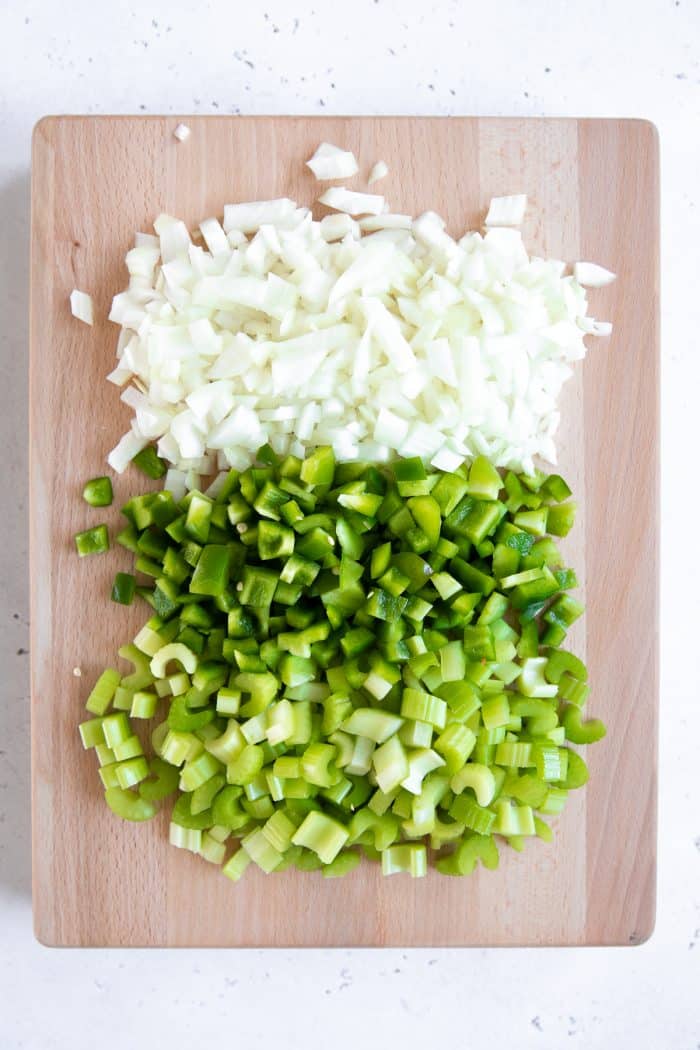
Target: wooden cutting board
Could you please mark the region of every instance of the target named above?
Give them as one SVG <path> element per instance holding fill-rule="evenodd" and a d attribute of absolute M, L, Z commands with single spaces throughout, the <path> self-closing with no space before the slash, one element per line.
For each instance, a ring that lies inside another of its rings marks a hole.
<path fill-rule="evenodd" d="M 655 128 L 642 121 L 432 118 L 187 117 L 192 138 L 179 144 L 172 135 L 179 118 L 44 118 L 34 130 L 32 179 L 31 432 L 33 892 L 36 935 L 47 945 L 337 946 L 638 944 L 649 936 L 654 924 L 656 835 L 658 498 L 658 146 Z M 142 607 L 123 608 L 108 602 L 113 573 L 129 567 L 129 555 L 118 547 L 106 556 L 77 560 L 72 534 L 103 519 L 116 527 L 119 504 L 144 485 L 134 470 L 116 481 L 116 505 L 105 512 L 88 509 L 79 496 L 86 479 L 104 472 L 106 454 L 129 424 L 129 412 L 104 377 L 113 367 L 117 328 L 106 321 L 111 299 L 126 283 L 123 258 L 136 232 L 165 210 L 192 223 L 222 211 L 225 202 L 287 196 L 309 204 L 320 190 L 304 163 L 322 139 L 341 144 L 358 155 L 363 177 L 379 158 L 389 163 L 390 175 L 377 187 L 400 212 L 439 211 L 454 234 L 479 225 L 491 195 L 524 191 L 530 200 L 524 234 L 531 250 L 565 260 L 596 260 L 619 274 L 617 282 L 590 295 L 594 316 L 615 322 L 613 339 L 597 341 L 566 389 L 559 442 L 561 466 L 581 503 L 578 523 L 565 548 L 584 585 L 587 614 L 574 635 L 575 648 L 588 662 L 592 686 L 590 713 L 605 718 L 609 736 L 587 754 L 592 776 L 587 788 L 572 795 L 550 845 L 531 840 L 522 855 L 503 846 L 501 868 L 465 879 L 383 877 L 368 863 L 341 881 L 295 872 L 269 877 L 250 870 L 236 887 L 204 861 L 168 846 L 166 812 L 148 826 L 117 821 L 103 803 L 94 754 L 82 752 L 76 729 L 92 681 L 145 619 Z M 94 329 L 71 318 L 68 299 L 73 286 L 92 293 L 97 314 Z"/>

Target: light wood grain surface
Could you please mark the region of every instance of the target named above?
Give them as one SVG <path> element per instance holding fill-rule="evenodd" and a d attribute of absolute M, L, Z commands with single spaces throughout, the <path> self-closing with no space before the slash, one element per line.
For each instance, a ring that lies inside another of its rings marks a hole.
<path fill-rule="evenodd" d="M 38 124 L 33 142 L 30 400 L 31 437 L 33 892 L 36 935 L 46 945 L 306 946 L 636 944 L 649 937 L 654 922 L 656 869 L 658 486 L 658 147 L 654 127 L 639 121 L 431 118 L 185 118 L 193 133 L 185 144 L 171 136 L 179 118 L 56 117 Z M 310 204 L 320 189 L 303 162 L 323 139 L 355 151 L 362 173 L 348 183 L 359 188 L 375 160 L 386 159 L 391 173 L 380 185 L 395 210 L 417 214 L 429 208 L 441 212 L 453 234 L 478 226 L 491 195 L 525 191 L 530 201 L 524 232 L 529 249 L 571 261 L 582 258 L 602 263 L 620 275 L 612 286 L 590 293 L 593 313 L 616 324 L 613 339 L 598 341 L 566 389 L 559 442 L 561 467 L 580 501 L 580 519 L 564 546 L 582 581 L 588 612 L 574 635 L 575 648 L 588 662 L 592 687 L 589 711 L 607 721 L 609 737 L 586 753 L 592 779 L 584 791 L 573 793 L 550 845 L 531 841 L 522 855 L 503 848 L 498 872 L 480 871 L 469 879 L 383 877 L 367 863 L 343 880 L 325 880 L 317 873 L 247 874 L 236 887 L 203 861 L 167 845 L 167 813 L 145 826 L 122 823 L 106 810 L 93 754 L 82 752 L 76 730 L 87 692 L 97 675 L 145 618 L 143 609 L 117 607 L 107 599 L 113 572 L 129 567 L 129 555 L 120 549 L 80 562 L 74 552 L 72 534 L 101 520 L 117 525 L 119 504 L 145 485 L 135 471 L 117 480 L 115 507 L 95 512 L 79 499 L 85 480 L 104 471 L 105 455 L 128 425 L 129 413 L 105 377 L 113 366 L 117 329 L 106 321 L 110 300 L 126 281 L 123 259 L 136 229 L 148 230 L 157 213 L 167 211 L 193 223 L 222 211 L 224 202 L 286 195 Z M 97 322 L 91 330 L 70 317 L 68 298 L 73 286 L 93 294 Z"/>

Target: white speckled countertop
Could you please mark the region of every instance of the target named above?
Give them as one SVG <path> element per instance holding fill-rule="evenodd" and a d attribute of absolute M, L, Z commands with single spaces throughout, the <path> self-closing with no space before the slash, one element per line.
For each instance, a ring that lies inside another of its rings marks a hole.
<path fill-rule="evenodd" d="M 3 534 L 0 551 L 2 693 L 0 730 L 0 1048 L 38 1050 L 163 1046 L 222 1039 L 250 1050 L 274 1043 L 286 1047 L 428 1046 L 440 1041 L 460 1049 L 485 1044 L 542 1050 L 582 1047 L 592 1050 L 698 1050 L 700 1043 L 700 813 L 696 774 L 700 715 L 692 660 L 700 611 L 700 564 L 696 552 L 698 498 L 686 448 L 692 440 L 683 416 L 700 384 L 700 367 L 693 325 L 700 327 L 698 279 L 700 136 L 700 6 L 696 0 L 591 0 L 583 6 L 549 0 L 476 4 L 461 0 L 355 0 L 343 5 L 322 0 L 208 0 L 110 4 L 94 0 L 23 0 L 0 11 L 0 361 Z M 31 924 L 29 832 L 29 743 L 26 497 L 26 376 L 30 133 L 40 115 L 55 113 L 348 113 L 637 116 L 654 120 L 661 134 L 663 251 L 663 513 L 660 846 L 658 920 L 652 941 L 635 949 L 338 951 L 48 951 L 34 941 Z"/>

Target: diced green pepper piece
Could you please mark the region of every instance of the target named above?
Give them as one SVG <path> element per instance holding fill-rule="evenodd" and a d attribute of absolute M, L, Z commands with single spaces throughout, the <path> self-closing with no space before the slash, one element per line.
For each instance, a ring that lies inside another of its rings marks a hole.
<path fill-rule="evenodd" d="M 547 510 L 547 531 L 553 535 L 562 536 L 566 536 L 573 526 L 575 519 L 576 505 L 573 501 L 568 503 L 561 503 L 555 506 L 550 506 Z"/>
<path fill-rule="evenodd" d="M 300 476 L 303 483 L 312 487 L 324 485 L 331 485 L 333 481 L 335 468 L 335 457 L 331 447 L 320 447 L 302 462 Z"/>
<path fill-rule="evenodd" d="M 474 460 L 469 471 L 467 493 L 479 500 L 494 501 L 498 499 L 498 494 L 503 486 L 503 482 L 500 475 L 494 466 L 483 456 L 477 456 Z"/>
<path fill-rule="evenodd" d="M 113 498 L 113 491 L 111 481 L 109 477 L 103 476 L 104 477 L 94 478 L 87 482 L 83 490 L 83 498 L 91 507 L 103 507 L 111 505 Z"/>
<path fill-rule="evenodd" d="M 165 475 L 167 468 L 165 461 L 158 457 L 156 450 L 153 446 L 147 446 L 132 458 L 132 463 L 147 476 L 152 479 L 157 480 Z"/>
<path fill-rule="evenodd" d="M 223 594 L 227 586 L 229 577 L 230 555 L 230 548 L 223 545 L 207 544 L 202 549 L 195 568 L 189 587 L 191 594 L 197 594 L 215 596 Z"/>
<path fill-rule="evenodd" d="M 107 526 L 103 524 L 79 533 L 75 534 L 75 544 L 79 556 L 83 557 L 88 555 L 106 552 L 110 547 Z"/>

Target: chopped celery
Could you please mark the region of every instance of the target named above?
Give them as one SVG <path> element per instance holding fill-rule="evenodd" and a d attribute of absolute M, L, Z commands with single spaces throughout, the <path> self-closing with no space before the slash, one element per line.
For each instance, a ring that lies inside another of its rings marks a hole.
<path fill-rule="evenodd" d="M 578 583 L 551 537 L 567 534 L 576 508 L 560 476 L 501 474 L 482 456 L 451 474 L 434 471 L 416 457 L 386 466 L 336 464 L 331 448 L 319 448 L 304 460 L 261 449 L 258 465 L 239 474 L 234 469 L 207 495 L 193 490 L 177 503 L 167 491 L 135 496 L 123 509 L 129 524 L 118 539 L 152 583 L 137 588 L 132 574 L 118 573 L 112 598 L 126 604 L 139 592 L 157 612 L 121 652 L 135 667 L 123 678 L 111 668 L 101 676 L 86 703 L 93 718 L 79 726 L 84 747 L 95 748 L 109 805 L 127 819 L 147 819 L 160 798 L 179 792 L 172 815 L 171 841 L 218 865 L 234 883 L 251 861 L 264 871 L 322 869 L 324 877 L 340 877 L 358 864 L 362 853 L 381 862 L 384 872 L 426 873 L 428 843 L 442 854 L 433 862 L 443 874 L 461 875 L 498 864 L 497 836 L 519 849 L 530 835 L 551 835 L 541 816 L 560 812 L 569 790 L 582 786 L 589 775 L 584 761 L 565 744 L 592 744 L 606 732 L 600 720 L 582 718 L 589 691 L 584 663 L 559 647 L 584 608 L 571 593 Z M 147 758 L 129 720 L 155 716 L 160 698 L 167 714 L 152 736 L 154 759 Z M 106 527 L 84 533 L 81 554 L 108 548 Z M 136 461 L 161 471 L 154 448 L 147 448 Z M 241 846 L 225 861 L 229 834 Z"/>
<path fill-rule="evenodd" d="M 125 820 L 137 822 L 149 820 L 155 816 L 156 808 L 152 801 L 119 786 L 115 786 L 105 790 L 105 800 L 115 814 Z"/>

